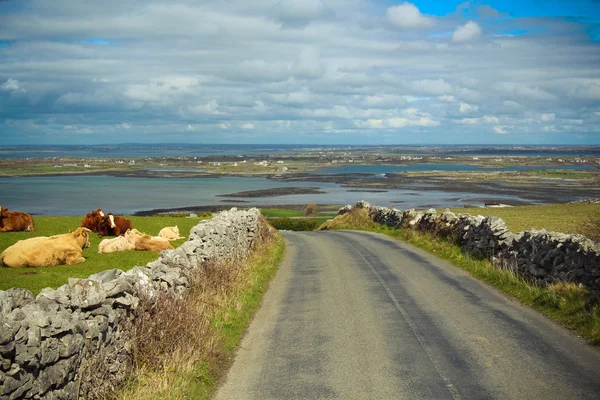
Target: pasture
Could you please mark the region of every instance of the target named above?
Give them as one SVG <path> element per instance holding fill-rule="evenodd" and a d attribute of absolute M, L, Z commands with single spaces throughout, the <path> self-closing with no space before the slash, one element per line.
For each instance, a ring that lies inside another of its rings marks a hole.
<path fill-rule="evenodd" d="M 105 270 L 116 268 L 124 270 L 128 270 L 136 266 L 143 266 L 159 257 L 157 252 L 135 251 L 134 250 L 107 254 L 98 254 L 98 245 L 102 239 L 111 237 L 99 238 L 96 233 L 90 232 L 90 247 L 83 250 L 83 256 L 86 260 L 85 263 L 74 265 L 63 265 L 44 268 L 28 268 L 22 269 L 0 268 L 0 290 L 6 290 L 13 287 L 18 287 L 30 290 L 35 294 L 45 287 L 57 288 L 66 283 L 69 277 L 80 278 L 85 278 L 92 274 Z M 83 216 L 62 216 L 58 217 L 42 216 L 34 216 L 35 232 L 0 232 L 0 253 L 19 240 L 40 236 L 50 236 L 69 232 L 80 226 Z M 160 217 L 125 217 L 132 221 L 133 227 L 140 231 L 154 236 L 164 227 L 178 225 L 181 236 L 186 238 L 170 242 L 175 248 L 187 240 L 190 229 L 200 221 L 207 218 L 186 218 L 167 216 Z"/>
<path fill-rule="evenodd" d="M 473 215 L 492 216 L 496 216 L 503 219 L 511 231 L 516 233 L 521 231 L 534 229 L 538 230 L 542 229 L 569 234 L 584 234 L 583 226 L 587 220 L 594 219 L 598 219 L 600 215 L 600 204 L 554 204 L 552 205 L 526 206 L 499 208 L 461 208 L 451 209 L 455 214 L 464 213 Z M 440 213 L 444 210 L 436 210 Z"/>

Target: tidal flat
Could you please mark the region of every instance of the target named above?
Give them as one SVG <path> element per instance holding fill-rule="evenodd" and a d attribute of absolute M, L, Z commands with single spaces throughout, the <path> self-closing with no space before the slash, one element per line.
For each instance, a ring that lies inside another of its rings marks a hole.
<path fill-rule="evenodd" d="M 168 211 L 194 211 L 222 209 L 231 207 L 272 206 L 295 207 L 303 204 L 342 205 L 364 199 L 378 205 L 411 208 L 482 206 L 486 203 L 499 203 L 512 205 L 554 204 L 600 197 L 600 149 L 596 147 L 586 148 L 555 147 L 551 148 L 457 148 L 347 147 L 300 149 L 299 154 L 286 150 L 267 154 L 213 154 L 201 156 L 186 155 L 185 147 L 159 157 L 154 149 L 148 156 L 124 157 L 109 153 L 89 153 L 90 157 L 76 157 L 68 151 L 44 158 L 10 157 L 0 159 L 0 205 L 41 215 L 79 215 L 97 207 L 109 208 L 113 212 L 128 214 L 148 214 L 155 210 Z M 134 155 L 145 155 L 140 149 Z"/>

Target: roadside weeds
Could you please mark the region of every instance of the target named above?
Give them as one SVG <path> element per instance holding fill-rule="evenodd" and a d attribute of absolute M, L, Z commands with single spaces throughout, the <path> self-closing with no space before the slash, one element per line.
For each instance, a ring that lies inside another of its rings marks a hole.
<path fill-rule="evenodd" d="M 212 395 L 220 378 L 226 373 L 235 351 L 246 329 L 260 305 L 262 297 L 275 274 L 282 257 L 284 248 L 283 239 L 266 225 L 263 236 L 255 246 L 252 253 L 245 261 L 228 263 L 208 262 L 196 271 L 191 278 L 192 285 L 188 294 L 184 299 L 161 298 L 153 304 L 146 304 L 135 327 L 135 375 L 113 398 L 133 400 L 164 398 L 169 399 L 204 399 Z"/>

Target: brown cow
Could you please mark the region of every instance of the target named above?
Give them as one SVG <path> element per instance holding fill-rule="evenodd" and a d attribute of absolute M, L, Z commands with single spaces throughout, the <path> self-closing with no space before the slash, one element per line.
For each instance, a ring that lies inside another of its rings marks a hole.
<path fill-rule="evenodd" d="M 114 216 L 112 213 L 108 213 L 103 219 L 99 227 L 98 233 L 100 237 L 105 236 L 117 236 L 124 235 L 127 230 L 133 228 L 131 221 L 123 217 L 118 216 Z"/>
<path fill-rule="evenodd" d="M 8 209 L 0 207 L 0 232 L 23 231 L 34 232 L 34 224 L 33 219 L 30 214 L 25 213 L 21 212 L 12 212 L 8 211 Z"/>
<path fill-rule="evenodd" d="M 89 229 L 94 232 L 99 232 L 99 228 L 105 215 L 100 208 L 85 215 L 80 226 Z"/>
<path fill-rule="evenodd" d="M 69 233 L 47 237 L 36 237 L 19 241 L 9 247 L 0 254 L 0 264 L 10 268 L 43 267 L 66 264 L 77 264 L 82 263 L 86 260 L 82 256 L 82 249 L 89 246 L 89 234 L 90 230 L 86 228 L 80 227 L 74 231 Z"/>

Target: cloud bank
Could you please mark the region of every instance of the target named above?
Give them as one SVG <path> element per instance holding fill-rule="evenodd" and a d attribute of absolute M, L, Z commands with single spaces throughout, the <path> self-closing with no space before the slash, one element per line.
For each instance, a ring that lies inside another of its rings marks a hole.
<path fill-rule="evenodd" d="M 392 5 L 364 0 L 263 0 L 249 1 L 133 0 L 79 1 L 11 0 L 0 2 L 0 130 L 3 144 L 162 142 L 227 143 L 379 143 L 383 144 L 506 143 L 551 143 L 600 144 L 600 45 L 589 33 L 600 28 L 588 20 L 563 17 L 516 17 L 486 5 L 461 5 L 454 13 L 430 15 L 408 2 Z"/>

